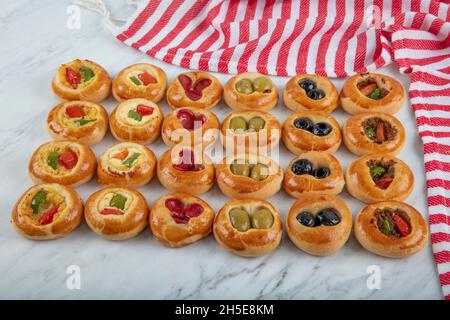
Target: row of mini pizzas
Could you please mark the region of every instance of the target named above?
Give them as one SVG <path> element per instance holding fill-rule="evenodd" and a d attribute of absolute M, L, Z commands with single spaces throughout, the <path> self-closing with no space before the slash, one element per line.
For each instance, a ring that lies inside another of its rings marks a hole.
<path fill-rule="evenodd" d="M 302 153 L 293 158 L 284 172 L 280 165 L 270 157 L 248 153 L 234 154 L 226 157 L 215 165 L 210 157 L 202 152 L 201 148 L 185 146 L 178 144 L 167 150 L 157 159 L 154 153 L 146 146 L 131 142 L 124 142 L 110 146 L 97 160 L 93 151 L 86 145 L 71 141 L 51 141 L 40 146 L 33 154 L 29 163 L 29 174 L 35 183 L 57 183 L 70 186 L 76 186 L 88 182 L 97 174 L 98 182 L 103 185 L 117 185 L 136 188 L 149 183 L 156 174 L 161 184 L 170 191 L 186 192 L 197 195 L 207 192 L 217 182 L 221 191 L 230 198 L 254 198 L 265 199 L 278 193 L 282 186 L 290 196 L 298 197 L 306 193 L 317 193 L 335 195 L 339 194 L 345 185 L 352 196 L 367 203 L 394 199 L 402 201 L 406 199 L 414 188 L 414 176 L 408 165 L 394 156 L 385 154 L 371 154 L 360 157 L 349 166 L 344 177 L 344 171 L 338 160 L 331 154 L 325 152 L 313 151 Z"/>
<path fill-rule="evenodd" d="M 84 217 L 89 227 L 98 235 L 109 240 L 125 240 L 134 237 L 150 225 L 151 234 L 162 243 L 171 247 L 182 247 L 193 243 L 207 236 L 212 230 L 215 238 L 221 246 L 239 256 L 255 257 L 267 254 L 279 247 L 283 230 L 282 221 L 277 210 L 270 202 L 260 199 L 234 199 L 227 201 L 215 215 L 210 205 L 198 197 L 185 193 L 178 192 L 170 193 L 156 200 L 149 211 L 145 198 L 136 190 L 124 187 L 106 187 L 89 196 L 84 206 L 76 191 L 69 187 L 58 184 L 38 184 L 26 191 L 18 201 L 12 212 L 12 223 L 18 232 L 28 238 L 38 240 L 56 239 L 68 234 L 78 226 Z M 398 258 L 411 255 L 422 249 L 428 236 L 428 232 L 425 221 L 415 209 L 404 203 L 396 201 L 385 201 L 368 205 L 357 214 L 353 228 L 356 239 L 368 250 L 379 255 Z M 309 194 L 300 197 L 292 206 L 286 216 L 285 227 L 292 242 L 300 249 L 310 254 L 322 256 L 333 254 L 342 248 L 349 238 L 352 228 L 352 216 L 348 207 L 341 199 L 331 195 Z"/>
<path fill-rule="evenodd" d="M 251 110 L 258 111 L 266 111 L 275 107 L 278 102 L 278 91 L 272 80 L 268 76 L 252 72 L 239 74 L 231 78 L 223 88 L 218 79 L 208 72 L 194 71 L 181 74 L 174 79 L 166 90 L 167 77 L 164 71 L 157 66 L 145 63 L 134 64 L 121 70 L 112 82 L 107 71 L 97 63 L 87 60 L 76 59 L 59 67 L 52 81 L 52 89 L 56 96 L 64 101 L 77 100 L 100 102 L 110 95 L 111 87 L 114 96 L 119 102 L 136 98 L 148 99 L 156 103 L 162 99 L 165 93 L 169 106 L 174 109 L 188 106 L 201 109 L 208 109 L 214 107 L 224 97 L 225 104 L 237 111 Z M 370 111 L 394 114 L 402 107 L 405 97 L 404 89 L 396 80 L 386 75 L 371 73 L 355 75 L 346 80 L 340 95 L 334 85 L 329 79 L 317 75 L 301 74 L 293 77 L 287 82 L 283 91 L 283 103 L 293 111 L 321 111 L 330 113 L 340 105 L 347 113 L 354 114 Z"/>

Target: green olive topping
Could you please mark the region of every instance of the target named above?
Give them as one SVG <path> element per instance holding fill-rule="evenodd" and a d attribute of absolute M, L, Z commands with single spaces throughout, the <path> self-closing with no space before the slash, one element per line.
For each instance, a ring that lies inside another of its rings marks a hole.
<path fill-rule="evenodd" d="M 254 165 L 251 171 L 250 177 L 255 180 L 258 181 L 266 179 L 268 176 L 268 172 L 269 170 L 267 166 L 263 164 L 257 163 L 259 164 Z"/>
<path fill-rule="evenodd" d="M 253 81 L 253 86 L 255 91 L 263 93 L 267 93 L 271 91 L 272 87 L 272 85 L 269 79 L 265 77 L 262 76 L 257 78 Z"/>
<path fill-rule="evenodd" d="M 250 218 L 246 211 L 242 209 L 236 208 L 233 209 L 229 211 L 229 216 L 232 226 L 236 229 L 241 232 L 244 232 L 250 229 L 251 225 Z"/>
<path fill-rule="evenodd" d="M 231 164 L 230 168 L 231 172 L 235 175 L 244 176 L 248 177 L 250 174 L 250 167 L 248 163 L 244 162 L 244 164 L 242 160 L 236 160 Z"/>
<path fill-rule="evenodd" d="M 257 132 L 264 128 L 265 124 L 265 120 L 263 118 L 259 117 L 252 117 L 248 122 L 248 129 L 251 129 Z"/>
<path fill-rule="evenodd" d="M 241 130 L 246 131 L 248 127 L 247 128 L 247 123 L 245 119 L 241 117 L 235 117 L 230 120 L 229 128 L 233 130 Z"/>
<path fill-rule="evenodd" d="M 235 86 L 237 91 L 240 93 L 246 94 L 250 94 L 254 91 L 252 83 L 249 79 L 242 79 L 237 82 Z"/>
<path fill-rule="evenodd" d="M 267 229 L 273 226 L 274 219 L 273 215 L 269 209 L 265 208 L 261 208 L 256 211 L 250 215 L 251 222 L 252 228 L 259 229 Z"/>

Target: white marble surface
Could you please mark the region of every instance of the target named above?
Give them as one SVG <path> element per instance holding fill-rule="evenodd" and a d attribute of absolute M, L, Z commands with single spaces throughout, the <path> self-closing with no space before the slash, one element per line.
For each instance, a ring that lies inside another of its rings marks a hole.
<path fill-rule="evenodd" d="M 394 260 L 378 257 L 364 250 L 352 236 L 343 249 L 335 255 L 322 258 L 310 256 L 296 249 L 285 234 L 278 250 L 261 258 L 249 259 L 233 256 L 219 247 L 212 236 L 186 248 L 180 249 L 165 248 L 153 239 L 148 229 L 136 238 L 122 242 L 106 241 L 96 236 L 84 223 L 68 237 L 55 241 L 39 242 L 29 241 L 16 234 L 10 224 L 10 210 L 22 192 L 32 184 L 27 172 L 27 163 L 34 149 L 50 139 L 45 128 L 46 114 L 57 101 L 50 92 L 50 80 L 57 66 L 78 57 L 91 59 L 101 64 L 114 76 L 124 66 L 140 61 L 147 61 L 163 67 L 171 79 L 184 70 L 147 57 L 115 40 L 108 29 L 100 23 L 100 17 L 94 13 L 82 11 L 81 30 L 69 30 L 65 27 L 67 2 L 46 0 L 36 1 L 17 0 L 3 3 L 0 13 L 0 34 L 2 41 L 0 52 L 0 89 L 2 120 L 0 139 L 1 176 L 0 227 L 0 298 L 42 299 L 46 298 L 81 299 L 99 298 L 103 299 L 152 298 L 175 299 L 253 298 L 298 299 L 395 299 L 440 299 L 441 295 L 429 242 L 421 253 L 406 259 Z M 426 216 L 425 187 L 421 144 L 418 137 L 411 108 L 407 104 L 398 115 L 408 132 L 406 146 L 399 156 L 408 162 L 415 174 L 416 186 L 408 201 Z M 81 267 L 81 290 L 69 290 L 66 286 L 66 268 L 73 264 Z M 365 284 L 368 277 L 366 270 L 369 265 L 380 266 L 382 278 L 380 290 L 369 290 Z M 167 193 L 155 178 L 150 184 L 139 189 L 151 205 L 157 197 Z M 282 191 L 270 200 L 284 217 L 294 200 Z M 227 200 L 215 186 L 211 191 L 201 196 L 217 210 Z M 125 16 L 133 11 L 122 0 L 108 2 L 116 16 Z M 336 154 L 345 169 L 355 157 L 342 146 Z M 84 199 L 100 187 L 93 181 L 76 189 Z M 399 79 L 406 88 L 409 83 L 408 78 L 398 74 L 394 66 L 381 70 Z M 363 206 L 344 192 L 341 196 L 350 205 L 353 215 Z M 93 149 L 98 155 L 115 141 L 109 133 L 107 138 Z M 285 168 L 293 155 L 281 147 L 281 165 Z M 159 156 L 166 148 L 160 139 L 149 147 Z M 222 119 L 230 110 L 222 103 L 212 110 Z M 280 103 L 273 113 L 282 121 L 289 113 Z M 341 110 L 333 113 L 341 124 L 348 117 Z M 110 113 L 115 104 L 111 97 L 104 103 Z M 279 78 L 275 80 L 280 91 L 287 78 Z M 216 75 L 224 83 L 229 75 Z M 163 109 L 166 114 L 170 109 L 162 102 Z M 339 89 L 343 80 L 334 80 Z"/>

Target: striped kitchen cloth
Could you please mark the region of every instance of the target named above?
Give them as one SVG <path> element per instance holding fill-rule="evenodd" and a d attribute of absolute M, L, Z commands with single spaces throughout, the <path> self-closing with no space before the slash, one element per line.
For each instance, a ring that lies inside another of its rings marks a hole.
<path fill-rule="evenodd" d="M 401 72 L 412 74 L 409 95 L 415 114 L 419 133 L 423 141 L 428 194 L 429 219 L 433 251 L 445 300 L 450 300 L 450 47 L 450 18 L 449 1 L 417 0 L 319 0 L 315 1 L 299 0 L 250 0 L 246 1 L 228 0 L 179 0 L 167 1 L 151 0 L 138 3 L 136 13 L 120 27 L 114 28 L 115 36 L 122 42 L 160 60 L 187 68 L 235 74 L 246 71 L 258 71 L 265 74 L 285 76 L 301 73 L 314 73 L 330 77 L 344 77 L 351 74 L 371 71 L 395 61 Z"/>

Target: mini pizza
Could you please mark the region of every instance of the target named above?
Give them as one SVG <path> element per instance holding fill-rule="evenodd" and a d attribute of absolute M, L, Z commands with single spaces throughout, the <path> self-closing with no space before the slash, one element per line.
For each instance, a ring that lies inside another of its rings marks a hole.
<path fill-rule="evenodd" d="M 364 248 L 371 252 L 385 257 L 396 258 L 406 257 L 416 253 L 424 247 L 428 237 L 428 230 L 426 222 L 420 213 L 412 207 L 404 203 L 396 201 L 384 201 L 368 205 L 360 211 L 356 217 L 354 227 L 355 237 Z"/>
<path fill-rule="evenodd" d="M 108 126 L 108 116 L 104 107 L 96 103 L 85 101 L 69 101 L 56 105 L 49 113 L 47 119 L 47 130 L 54 140 L 67 140 L 80 142 L 88 145 L 92 145 L 100 142 L 105 136 Z"/>
<path fill-rule="evenodd" d="M 345 176 L 347 188 L 348 192 L 355 198 L 366 203 L 372 203 L 380 201 L 391 200 L 404 201 L 412 191 L 414 186 L 414 177 L 412 172 L 408 165 L 399 159 L 393 156 L 384 154 L 370 154 L 362 157 L 353 162 L 349 167 Z"/>
<path fill-rule="evenodd" d="M 246 198 L 265 199 L 270 197 L 277 193 L 280 189 L 283 178 L 283 173 L 281 167 L 274 161 L 270 158 L 262 155 L 244 154 L 240 154 L 224 158 L 216 167 L 216 176 L 218 185 L 221 190 L 227 197 L 239 199 Z"/>
<path fill-rule="evenodd" d="M 148 209 L 147 204 L 144 198 L 138 191 L 124 187 L 107 187 L 96 192 L 89 196 L 86 203 L 84 213 L 86 221 L 89 226 L 95 233 L 104 238 L 110 240 L 125 240 L 136 236 L 147 226 L 148 218 Z"/>
<path fill-rule="evenodd" d="M 162 137 L 165 144 L 169 146 L 180 143 L 187 146 L 194 146 L 200 144 L 205 148 L 212 146 L 217 140 L 219 133 L 219 120 L 215 114 L 207 110 L 188 107 L 183 107 L 170 112 L 163 122 L 162 129 Z"/>
<path fill-rule="evenodd" d="M 171 83 L 167 91 L 167 101 L 169 106 L 173 109 L 184 107 L 191 107 L 201 109 L 209 109 L 215 106 L 220 101 L 222 94 L 222 88 L 221 84 L 216 77 L 209 73 L 200 71 L 191 71 L 179 75 Z"/>
<path fill-rule="evenodd" d="M 186 246 L 195 242 L 205 237 L 210 234 L 214 217 L 213 209 L 204 201 L 199 198 L 186 193 L 175 192 L 166 195 L 158 199 L 152 207 L 149 218 L 151 231 L 155 238 L 165 245 L 176 248 Z"/>
<path fill-rule="evenodd" d="M 357 114 L 365 112 L 384 112 L 390 114 L 394 114 L 398 112 L 403 105 L 405 100 L 405 95 L 404 90 L 400 83 L 394 79 L 386 75 L 373 73 L 364 73 L 355 75 L 347 79 L 341 91 L 341 104 L 343 109 L 350 114 Z"/>
<path fill-rule="evenodd" d="M 310 111 L 316 111 L 330 113 L 337 108 L 339 96 L 338 92 L 335 86 L 331 81 L 324 77 L 318 75 L 300 74 L 293 77 L 286 83 L 283 94 L 283 99 L 285 106 L 295 112 Z"/>
<path fill-rule="evenodd" d="M 211 158 L 201 153 L 201 148 L 192 148 L 179 145 L 175 146 L 163 153 L 159 159 L 157 169 L 157 175 L 160 182 L 165 188 L 171 191 L 182 192 L 197 195 L 207 192 L 214 185 L 214 166 Z"/>
<path fill-rule="evenodd" d="M 310 151 L 299 155 L 290 162 L 284 176 L 283 185 L 284 190 L 291 196 L 297 198 L 306 193 L 319 194 L 336 195 L 341 192 L 345 184 L 343 170 L 338 160 L 332 154 L 316 151 Z"/>
<path fill-rule="evenodd" d="M 58 184 L 50 183 L 36 185 L 28 189 L 19 199 L 13 209 L 11 218 L 14 228 L 22 235 L 27 238 L 34 240 L 48 240 L 60 238 L 66 236 L 79 225 L 83 217 L 83 205 L 79 196 L 72 188 Z"/>
<path fill-rule="evenodd" d="M 216 240 L 222 247 L 236 255 L 247 257 L 255 257 L 264 255 L 276 249 L 281 241 L 282 231 L 282 224 L 281 219 L 277 211 L 272 204 L 265 200 L 247 199 L 234 199 L 228 201 L 219 211 L 214 220 L 213 231 Z"/>
<path fill-rule="evenodd" d="M 239 74 L 231 78 L 226 84 L 224 88 L 224 100 L 229 107 L 237 111 L 253 110 L 256 111 L 267 111 L 273 109 L 276 105 L 278 101 L 278 90 L 270 77 L 254 72 L 248 72 Z"/>
<path fill-rule="evenodd" d="M 159 108 L 156 104 L 149 100 L 138 98 L 136 99 L 132 99 L 119 103 L 110 116 L 110 122 L 111 132 L 116 139 L 123 142 L 134 142 L 144 144 L 149 144 L 156 140 L 160 134 L 161 127 L 163 120 L 163 115 Z"/>
<path fill-rule="evenodd" d="M 121 70 L 115 78 L 113 82 L 112 89 L 113 95 L 117 101 L 121 102 L 127 100 L 137 98 L 141 98 L 153 101 L 153 102 L 158 103 L 163 97 L 165 92 L 167 79 L 165 72 L 160 68 L 154 65 L 146 63 L 138 63 L 127 67 Z"/>
<path fill-rule="evenodd" d="M 95 173 L 96 165 L 96 157 L 92 150 L 87 146 L 78 142 L 68 141 L 53 141 L 41 145 L 33 154 L 30 160 L 28 169 L 32 180 L 36 183 L 57 183 L 70 186 L 78 186 L 91 180 Z"/>
<path fill-rule="evenodd" d="M 115 145 L 106 150 L 99 159 L 97 170 L 97 176 L 99 184 L 108 185 L 113 185 L 131 187 L 136 188 L 146 184 L 154 177 L 156 170 L 156 157 L 150 149 L 140 144 L 129 142 L 123 142 Z"/>
<path fill-rule="evenodd" d="M 373 153 L 382 154 L 396 154 L 402 149 L 405 143 L 405 130 L 400 121 L 393 116 L 378 111 L 373 113 L 363 113 L 353 116 L 345 122 L 343 128 L 344 142 L 347 148 L 353 153 L 360 156 Z"/>
<path fill-rule="evenodd" d="M 309 151 L 319 151 L 333 153 L 338 150 L 341 143 L 341 131 L 338 122 L 329 114 L 322 112 L 303 111 L 291 114 L 285 121 L 283 125 L 282 138 L 285 145 L 291 152 L 297 155 Z"/>
<path fill-rule="evenodd" d="M 64 101 L 78 100 L 89 101 L 99 103 L 109 96 L 111 85 L 111 78 L 105 69 L 96 63 L 89 60 L 83 60 L 77 59 L 60 66 L 52 80 L 52 89 L 54 94 L 60 99 Z"/>
<path fill-rule="evenodd" d="M 311 194 L 306 194 L 299 197 L 297 201 L 293 204 L 286 217 L 286 228 L 289 237 L 296 247 L 312 255 L 321 256 L 325 256 L 330 255 L 340 250 L 347 241 L 350 235 L 352 227 L 352 216 L 348 207 L 343 201 L 336 197 L 331 195 Z"/>
<path fill-rule="evenodd" d="M 281 133 L 281 126 L 277 119 L 268 112 L 258 111 L 243 111 L 230 113 L 222 122 L 221 131 L 221 140 L 225 149 L 233 154 L 249 152 L 265 154 L 273 148 L 278 145 Z"/>

